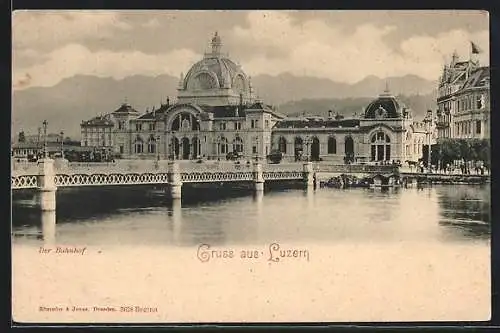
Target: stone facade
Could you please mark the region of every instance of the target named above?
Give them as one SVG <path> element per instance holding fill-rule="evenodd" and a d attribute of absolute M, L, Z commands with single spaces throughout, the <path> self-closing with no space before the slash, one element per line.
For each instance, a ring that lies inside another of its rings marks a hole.
<path fill-rule="evenodd" d="M 111 116 L 107 115 L 105 116 L 99 116 L 87 121 L 83 121 L 81 124 L 81 145 L 86 147 L 105 148 L 113 147 L 113 130 L 114 124 L 111 120 Z"/>
<path fill-rule="evenodd" d="M 455 52 L 450 63 L 444 66 L 443 73 L 440 79 L 437 103 L 438 103 L 437 126 L 439 138 L 465 138 L 490 139 L 490 78 L 489 67 L 481 67 L 473 53 L 468 61 L 460 61 Z"/>
<path fill-rule="evenodd" d="M 359 117 L 345 118 L 334 117 L 330 112 L 329 118 L 314 117 L 290 118 L 280 121 L 273 130 L 273 146 L 280 150 L 288 160 L 317 160 L 331 161 L 335 163 L 356 162 L 363 162 L 416 161 L 423 157 L 423 147 L 434 141 L 433 133 L 434 129 L 432 122 L 427 124 L 413 121 L 411 110 L 403 105 L 387 90 L 366 107 L 364 114 Z"/>
<path fill-rule="evenodd" d="M 212 50 L 190 68 L 185 77 L 181 74 L 176 102 L 163 104 L 158 108 L 141 114 L 126 103 L 110 114 L 82 123 L 82 141 L 101 143 L 99 135 L 105 134 L 114 151 L 126 158 L 149 159 L 226 159 L 228 153 L 237 153 L 248 159 L 263 158 L 277 150 L 283 153 L 285 160 L 297 161 L 324 160 L 339 163 L 349 162 L 416 161 L 423 156 L 423 147 L 432 139 L 433 123 L 424 124 L 413 121 L 412 112 L 391 95 L 388 89 L 366 107 L 363 115 L 340 119 L 330 113 L 328 117 L 285 117 L 274 108 L 255 98 L 250 77 L 221 51 L 222 41 L 216 33 L 212 40 Z M 95 138 L 87 133 L 95 133 L 97 128 L 103 128 Z"/>

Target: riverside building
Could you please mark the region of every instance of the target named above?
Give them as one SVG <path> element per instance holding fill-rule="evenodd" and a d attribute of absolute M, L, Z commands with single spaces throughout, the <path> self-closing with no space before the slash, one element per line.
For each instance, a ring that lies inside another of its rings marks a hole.
<path fill-rule="evenodd" d="M 111 113 L 82 122 L 82 145 L 108 146 L 123 158 L 146 159 L 225 159 L 229 153 L 236 153 L 248 159 L 264 158 L 273 151 L 281 151 L 286 161 L 310 160 L 315 161 L 325 160 L 337 163 L 410 161 L 415 161 L 424 156 L 424 147 L 435 139 L 432 114 L 428 114 L 425 123 L 414 121 L 411 110 L 405 106 L 392 95 L 388 88 L 368 105 L 362 115 L 339 119 L 330 111 L 327 117 L 287 117 L 255 97 L 251 79 L 240 66 L 223 53 L 221 38 L 216 32 L 211 41 L 211 51 L 191 67 L 185 76 L 181 74 L 176 102 L 171 103 L 169 99 L 157 109 L 142 113 L 125 103 Z"/>

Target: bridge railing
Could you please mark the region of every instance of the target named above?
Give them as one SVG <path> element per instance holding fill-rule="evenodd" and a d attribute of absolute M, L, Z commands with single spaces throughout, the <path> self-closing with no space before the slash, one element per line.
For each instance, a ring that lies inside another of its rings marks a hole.
<path fill-rule="evenodd" d="M 359 164 L 337 165 L 319 164 L 315 164 L 313 168 L 315 172 L 322 172 L 359 173 L 393 173 L 398 171 L 398 167 L 391 165 L 375 165 Z"/>
<path fill-rule="evenodd" d="M 102 174 L 144 172 L 149 173 L 153 173 L 162 172 L 168 169 L 168 165 L 171 161 L 165 160 L 156 161 L 154 160 L 118 160 L 115 162 L 104 163 L 94 162 L 73 162 L 67 163 L 55 161 L 54 166 L 56 173 L 87 174 L 93 174 L 98 173 Z M 222 161 L 204 161 L 202 164 L 195 161 L 178 161 L 180 172 L 242 172 L 251 171 L 253 162 L 249 164 L 245 163 L 237 164 L 232 162 Z M 363 165 L 359 164 L 341 165 L 318 163 L 314 163 L 312 169 L 316 172 L 351 173 L 392 173 L 398 171 L 398 167 L 390 165 Z M 303 170 L 303 163 L 289 163 L 271 164 L 263 163 L 261 169 L 265 172 L 299 172 Z M 26 175 L 38 173 L 38 167 L 36 162 L 17 162 L 13 164 L 12 171 L 13 175 Z"/>

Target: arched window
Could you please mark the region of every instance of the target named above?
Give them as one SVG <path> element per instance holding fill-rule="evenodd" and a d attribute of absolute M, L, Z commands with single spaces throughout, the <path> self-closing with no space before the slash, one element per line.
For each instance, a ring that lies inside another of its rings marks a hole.
<path fill-rule="evenodd" d="M 317 137 L 313 137 L 311 141 L 311 143 L 310 156 L 312 161 L 319 161 L 320 159 L 320 142 L 318 138 Z"/>
<path fill-rule="evenodd" d="M 246 90 L 246 86 L 245 81 L 242 75 L 238 75 L 234 80 L 233 86 L 233 90 L 241 94 L 243 92 Z"/>
<path fill-rule="evenodd" d="M 189 81 L 189 90 L 207 90 L 216 88 L 216 82 L 214 78 L 209 74 L 205 72 L 206 73 L 201 73 L 199 74 L 194 78 Z"/>
<path fill-rule="evenodd" d="M 171 158 L 174 159 L 178 159 L 179 157 L 180 147 L 180 143 L 178 138 L 177 137 L 173 137 L 171 141 L 171 142 L 169 150 L 170 149 Z"/>
<path fill-rule="evenodd" d="M 287 148 L 287 142 L 285 137 L 280 137 L 279 140 L 278 145 L 279 151 L 283 153 L 284 154 L 286 154 Z"/>
<path fill-rule="evenodd" d="M 380 131 L 373 134 L 371 138 L 371 161 L 384 161 L 390 160 L 391 156 L 390 138 L 387 134 L 382 131 Z"/>
<path fill-rule="evenodd" d="M 171 123 L 171 128 L 170 126 L 171 131 L 196 131 L 200 129 L 199 119 L 194 115 L 188 112 L 180 112 L 174 116 L 174 118 Z"/>
<path fill-rule="evenodd" d="M 240 137 L 236 137 L 233 141 L 233 152 L 243 152 L 243 142 L 241 138 Z"/>
<path fill-rule="evenodd" d="M 295 159 L 296 161 L 300 159 L 303 153 L 303 139 L 300 137 L 296 137 L 294 141 L 294 149 Z"/>
<path fill-rule="evenodd" d="M 227 154 L 228 152 L 228 143 L 226 138 L 225 137 L 221 137 L 219 138 L 220 152 L 222 154 Z"/>
<path fill-rule="evenodd" d="M 143 141 L 141 137 L 139 136 L 137 136 L 134 143 L 134 152 L 137 154 L 143 153 Z"/>
<path fill-rule="evenodd" d="M 336 139 L 333 137 L 329 137 L 328 140 L 328 145 L 327 150 L 328 154 L 336 154 Z"/>
<path fill-rule="evenodd" d="M 152 136 L 150 136 L 148 142 L 148 153 L 156 153 L 156 139 Z"/>

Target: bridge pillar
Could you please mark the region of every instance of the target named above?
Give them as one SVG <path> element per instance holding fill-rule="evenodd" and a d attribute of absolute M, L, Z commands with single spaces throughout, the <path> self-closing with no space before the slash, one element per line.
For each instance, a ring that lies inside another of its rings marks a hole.
<path fill-rule="evenodd" d="M 264 180 L 263 176 L 262 165 L 257 162 L 253 164 L 253 174 L 254 190 L 257 191 L 263 191 L 264 189 Z"/>
<path fill-rule="evenodd" d="M 308 162 L 303 165 L 303 180 L 307 188 L 311 188 L 314 187 L 314 174 L 312 162 Z"/>
<path fill-rule="evenodd" d="M 57 188 L 54 181 L 55 174 L 54 169 L 54 160 L 47 158 L 43 158 L 38 161 L 38 198 L 37 196 L 39 208 L 43 211 L 56 211 L 56 194 Z"/>
<path fill-rule="evenodd" d="M 182 185 L 181 174 L 179 168 L 179 164 L 174 161 L 169 163 L 168 168 L 168 175 L 170 194 L 172 199 L 181 199 L 182 193 Z"/>

